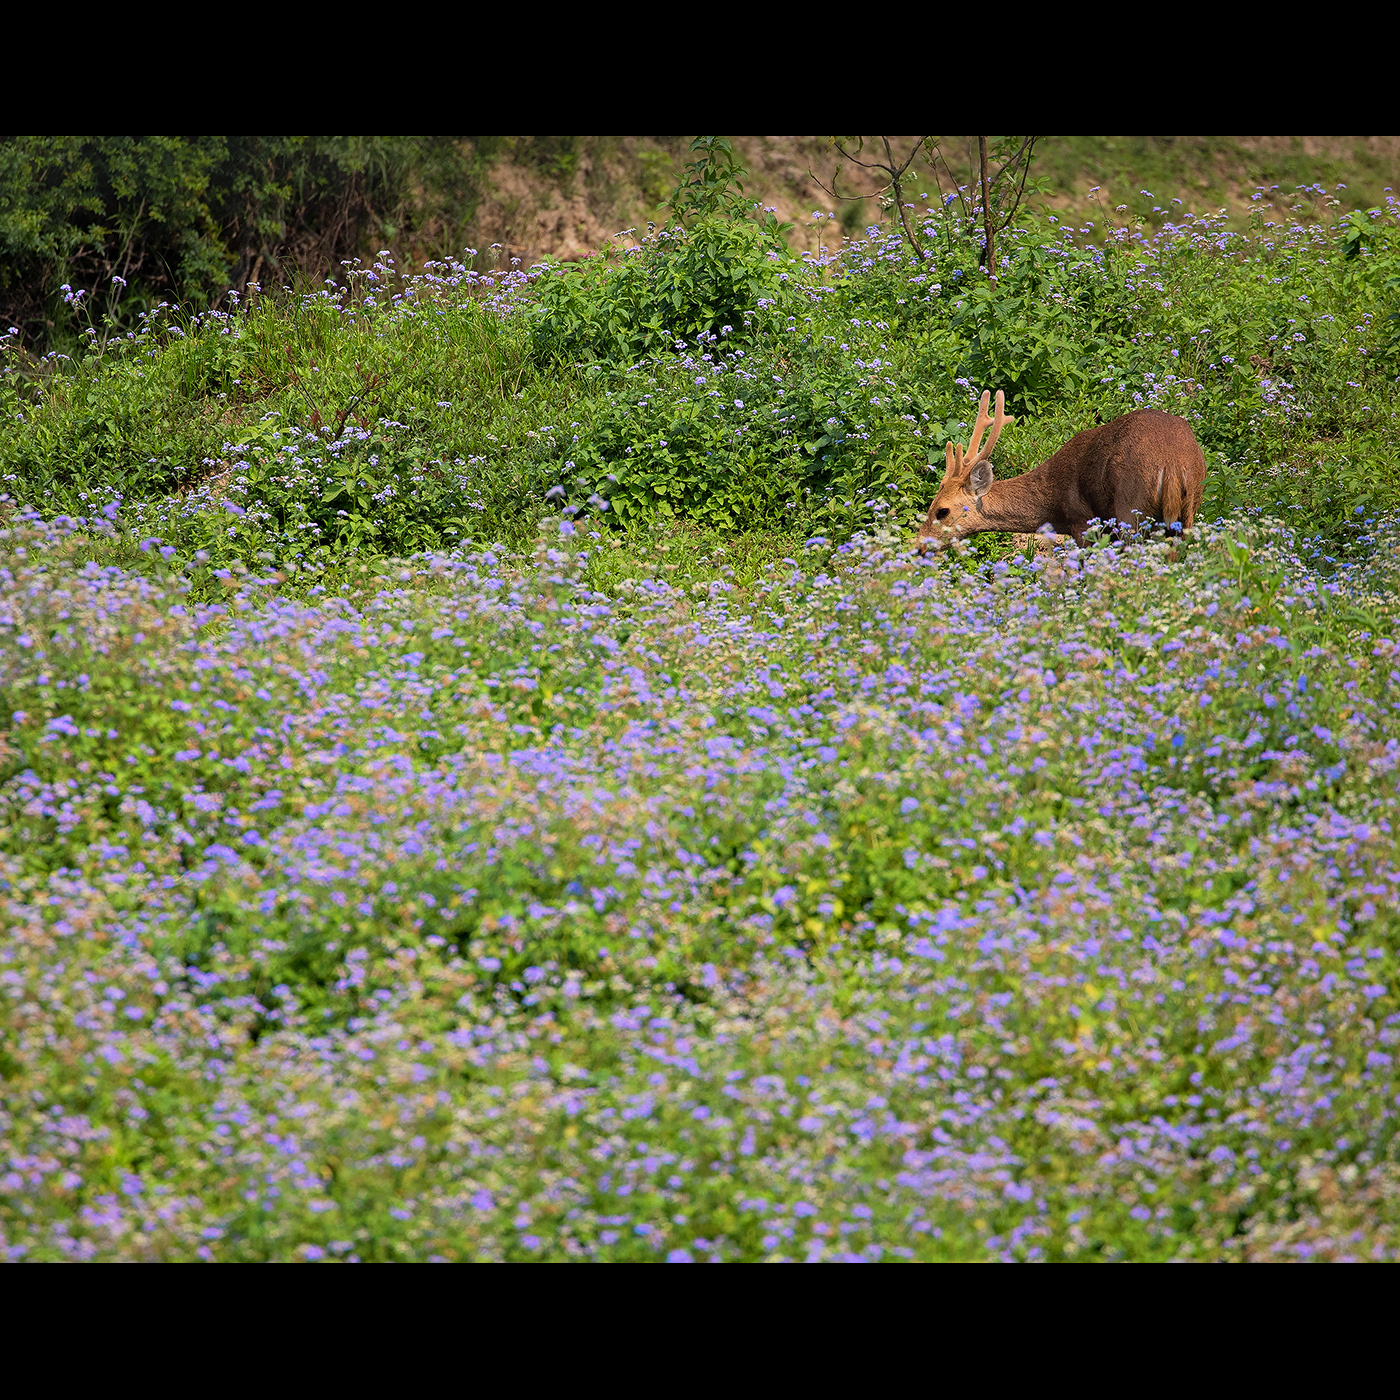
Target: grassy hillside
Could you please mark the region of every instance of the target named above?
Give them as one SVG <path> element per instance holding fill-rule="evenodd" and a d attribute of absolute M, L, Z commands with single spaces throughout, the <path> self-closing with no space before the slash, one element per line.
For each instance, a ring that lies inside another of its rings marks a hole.
<path fill-rule="evenodd" d="M 1052 182 L 1052 197 L 1067 202 L 1081 199 L 1086 210 L 1101 204 L 1087 193 L 1094 186 L 1101 186 L 1102 204 L 1111 214 L 1121 204 L 1136 212 L 1136 199 L 1147 189 L 1169 213 L 1174 199 L 1191 212 L 1225 212 L 1234 227 L 1246 228 L 1255 197 L 1262 189 L 1266 201 L 1305 223 L 1325 214 L 1334 198 L 1342 213 L 1385 206 L 1387 194 L 1400 186 L 1400 139 L 1389 137 L 1091 137 L 1049 137 L 1038 150 L 1037 173 Z"/>
<path fill-rule="evenodd" d="M 384 258 L 333 286 L 196 315 L 165 309 L 69 358 L 6 351 L 0 552 L 0 1138 L 0 1245 L 11 1259 L 1393 1259 L 1400 1246 L 1395 1048 L 1400 1037 L 1396 580 L 1399 232 L 1392 215 L 1124 229 L 1100 246 L 1048 214 L 1007 238 L 996 284 L 980 273 L 970 231 L 927 211 L 928 262 L 883 234 L 805 259 L 722 198 L 680 229 L 582 267 L 499 274 L 444 262 L 406 276 Z M 943 454 L 984 387 L 1004 388 L 1018 420 L 1002 437 L 997 472 L 1025 470 L 1082 427 L 1152 403 L 1190 422 L 1210 463 L 1206 518 L 1190 537 L 1021 555 L 995 536 L 926 557 L 908 547 Z"/>
<path fill-rule="evenodd" d="M 1351 215 L 1327 225 L 1285 225 L 1258 209 L 1252 230 L 1236 234 L 1216 218 L 1119 232 L 1099 247 L 1052 214 L 1012 231 L 995 288 L 976 269 L 976 245 L 951 218 L 927 214 L 932 261 L 920 265 L 897 238 L 877 234 L 830 255 L 795 257 L 775 226 L 721 220 L 562 272 L 476 272 L 456 262 L 404 274 L 387 257 L 353 271 L 341 285 L 200 314 L 159 307 L 126 336 L 91 326 L 85 354 L 36 359 L 6 340 L 0 472 L 16 500 L 85 518 L 118 512 L 118 548 L 155 535 L 185 556 L 333 566 L 348 545 L 396 555 L 473 540 L 528 547 L 540 519 L 566 501 L 599 514 L 610 535 L 651 535 L 658 520 L 797 538 L 919 516 L 932 496 L 945 442 L 965 430 L 978 387 L 1002 387 L 1022 422 L 1002 439 L 1002 474 L 1035 465 L 1075 432 L 1142 404 L 1172 409 L 1191 421 L 1211 466 L 1206 508 L 1215 515 L 1242 504 L 1281 511 L 1335 555 L 1360 519 L 1397 503 L 1393 421 L 1399 328 L 1394 214 Z"/>

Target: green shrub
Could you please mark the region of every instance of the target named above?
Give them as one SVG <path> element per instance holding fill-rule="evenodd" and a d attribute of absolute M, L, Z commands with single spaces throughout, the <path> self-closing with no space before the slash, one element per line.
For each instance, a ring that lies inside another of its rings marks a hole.
<path fill-rule="evenodd" d="M 800 266 L 783 239 L 771 215 L 765 224 L 742 219 L 709 218 L 690 229 L 670 228 L 652 232 L 639 248 L 560 270 L 541 282 L 533 340 L 538 355 L 573 363 L 599 361 L 625 367 L 642 358 L 671 350 L 678 341 L 692 341 L 702 334 L 744 336 L 748 320 L 766 304 L 787 302 Z"/>

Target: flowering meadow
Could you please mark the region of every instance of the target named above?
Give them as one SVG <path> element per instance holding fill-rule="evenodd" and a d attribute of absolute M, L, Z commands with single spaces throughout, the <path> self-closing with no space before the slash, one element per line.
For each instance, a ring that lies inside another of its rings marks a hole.
<path fill-rule="evenodd" d="M 791 259 L 743 232 L 714 255 L 774 263 L 730 304 L 661 239 L 614 265 L 481 277 L 460 264 L 403 279 L 385 262 L 336 288 L 163 322 L 77 360 L 7 370 L 6 505 L 0 544 L 0 1247 L 11 1260 L 1392 1260 L 1400 1249 L 1400 657 L 1387 296 L 1390 225 L 1362 224 L 1227 236 L 1208 222 L 1108 249 L 1038 225 L 991 287 L 951 236 L 932 271 L 879 232 L 827 259 Z M 1147 401 L 1188 415 L 1210 458 L 1209 520 L 1184 539 L 1088 542 L 1026 557 L 993 540 L 919 556 L 907 520 L 933 493 L 927 466 L 970 415 L 971 390 L 1006 382 L 1024 419 L 1003 440 L 1029 467 L 1074 429 Z M 647 297 L 701 285 L 659 349 Z"/>

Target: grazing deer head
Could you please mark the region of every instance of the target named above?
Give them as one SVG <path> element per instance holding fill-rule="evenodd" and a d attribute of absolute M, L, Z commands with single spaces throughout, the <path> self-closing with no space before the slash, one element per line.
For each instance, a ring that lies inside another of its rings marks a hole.
<path fill-rule="evenodd" d="M 943 480 L 919 537 L 921 541 L 943 541 L 995 527 L 979 523 L 984 516 L 983 501 L 993 482 L 994 472 L 990 458 L 1002 429 L 1017 420 L 1004 413 L 1004 391 L 997 390 L 994 417 L 988 417 L 989 391 L 983 391 L 976 422 L 967 446 L 950 442 L 946 448 L 946 466 Z M 989 426 L 991 431 L 985 443 L 981 441 Z"/>
<path fill-rule="evenodd" d="M 1015 420 L 1004 415 L 1004 393 L 997 391 L 994 417 L 988 415 L 989 391 L 982 394 L 975 427 L 967 445 L 948 444 L 944 478 L 917 537 L 920 548 L 987 531 L 1035 534 L 1048 524 L 1055 533 L 1071 535 L 1080 544 L 1089 520 L 1117 521 L 1120 526 L 1139 527 L 1154 521 L 1190 528 L 1204 496 L 1205 459 L 1189 425 L 1179 417 L 1154 409 L 1138 410 L 1078 434 L 1048 460 L 1030 471 L 1006 481 L 996 481 L 990 456 L 1002 429 Z"/>

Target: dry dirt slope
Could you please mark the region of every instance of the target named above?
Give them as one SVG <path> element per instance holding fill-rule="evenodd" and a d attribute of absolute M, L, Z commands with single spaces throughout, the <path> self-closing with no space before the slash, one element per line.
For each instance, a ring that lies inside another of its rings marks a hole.
<path fill-rule="evenodd" d="M 1284 211 L 1297 204 L 1296 186 L 1322 183 L 1348 209 L 1382 203 L 1386 187 L 1400 185 L 1400 136 L 1288 136 L 1053 136 L 1040 139 L 1034 173 L 1051 183 L 1043 202 L 1088 220 L 1123 219 L 1116 206 L 1127 204 L 1134 211 L 1180 199 L 1188 210 L 1227 210 L 1234 221 L 1242 221 L 1256 188 L 1278 186 L 1272 197 Z M 675 184 L 688 158 L 689 136 L 558 137 L 510 137 L 491 167 L 473 235 L 483 249 L 499 243 L 498 258 L 519 257 L 525 265 L 549 256 L 574 261 L 628 230 L 643 232 Z M 839 164 L 843 166 L 840 192 L 871 196 L 877 183 L 841 157 L 825 136 L 739 136 L 730 138 L 750 177 L 746 191 L 793 224 L 792 242 L 803 249 L 830 243 L 880 217 L 876 199 L 837 202 L 828 191 Z M 970 137 L 938 138 L 955 169 L 966 168 Z M 918 163 L 918 194 L 935 190 L 926 163 Z M 891 144 L 907 153 L 914 138 L 898 137 Z"/>

